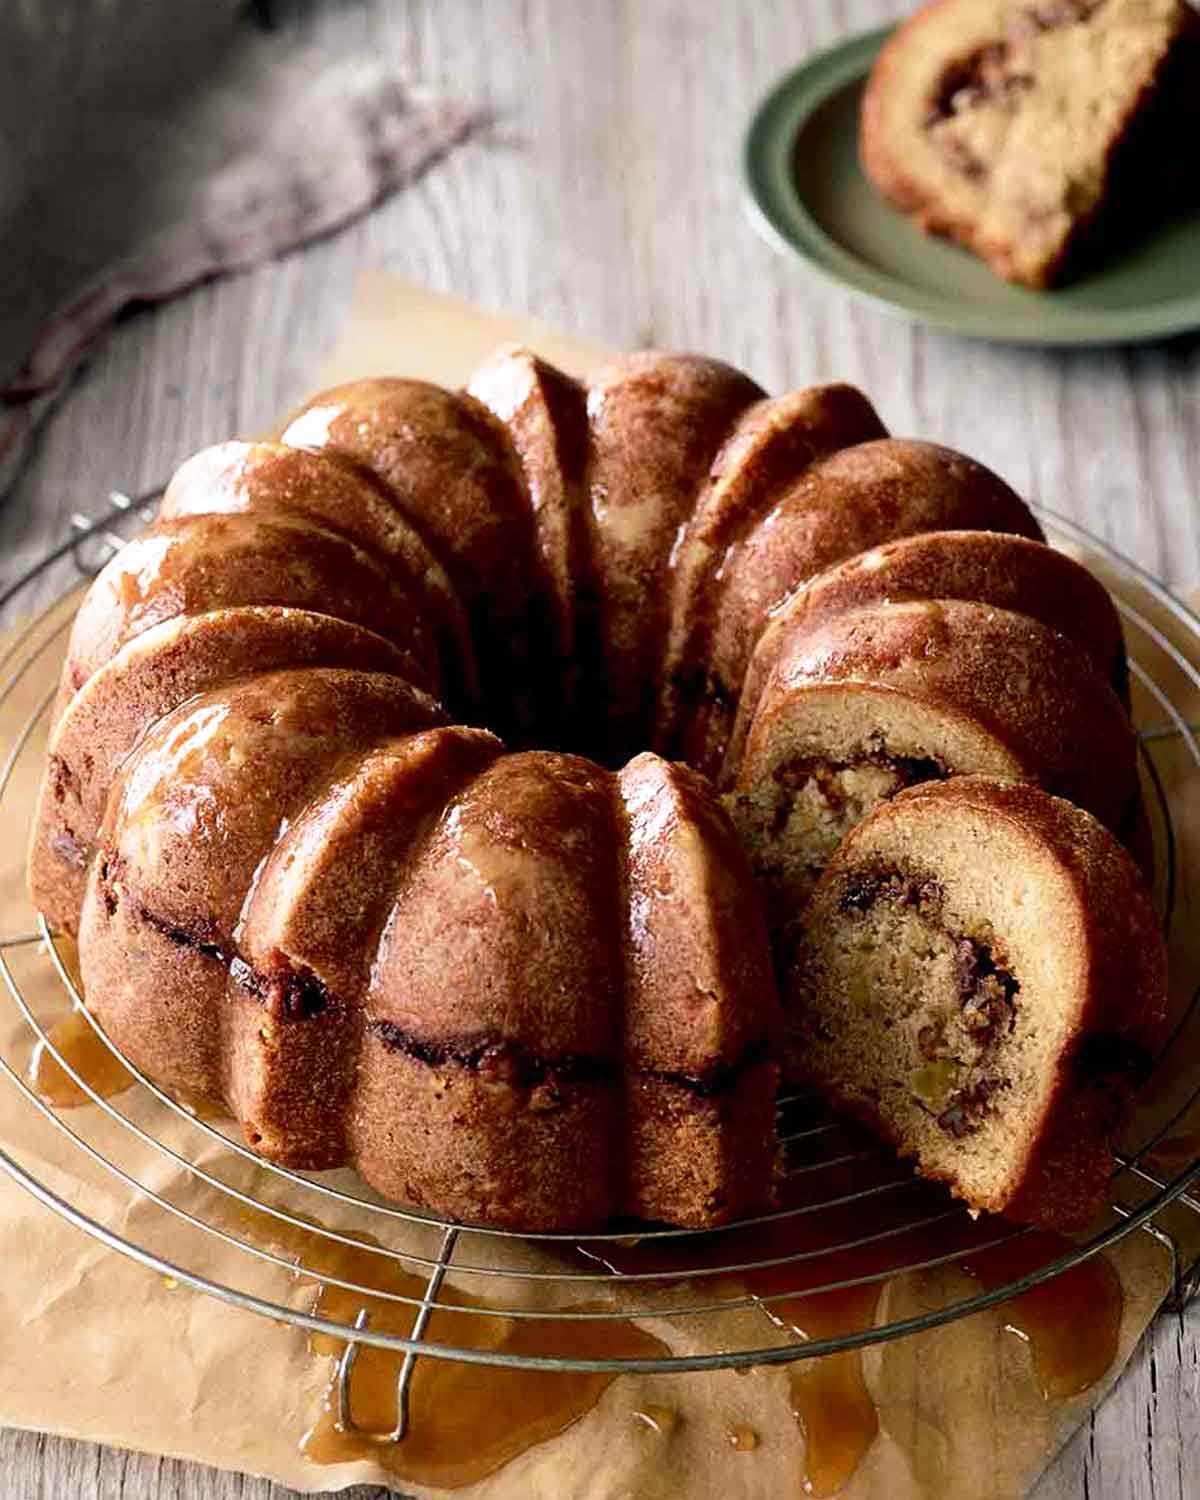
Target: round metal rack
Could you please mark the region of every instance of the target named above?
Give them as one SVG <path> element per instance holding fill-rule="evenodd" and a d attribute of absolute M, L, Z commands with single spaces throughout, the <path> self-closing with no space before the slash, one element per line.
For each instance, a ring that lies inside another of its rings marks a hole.
<path fill-rule="evenodd" d="M 352 1427 L 348 1380 L 358 1348 L 365 1343 L 401 1352 L 395 1438 L 405 1432 L 409 1386 L 417 1356 L 558 1370 L 667 1372 L 784 1363 L 907 1336 L 994 1306 L 1071 1268 L 1137 1231 L 1152 1236 L 1169 1262 L 1171 1301 L 1180 1306 L 1197 1290 L 1200 1271 L 1175 1220 L 1193 1218 L 1200 1236 L 1200 1201 L 1187 1190 L 1200 1176 L 1200 1144 L 1176 1170 L 1161 1166 L 1161 1148 L 1200 1107 L 1200 970 L 1173 974 L 1175 1022 L 1146 1093 L 1155 1108 L 1138 1112 L 1115 1159 L 1110 1214 L 1089 1235 L 1001 1285 L 950 1297 L 943 1306 L 803 1342 L 769 1313 L 773 1302 L 833 1293 L 958 1263 L 962 1257 L 967 1213 L 813 1098 L 794 1093 L 779 1100 L 779 1132 L 788 1164 L 786 1208 L 705 1234 L 627 1223 L 598 1234 L 518 1236 L 448 1221 L 382 1201 L 350 1175 L 296 1172 L 262 1160 L 229 1128 L 201 1117 L 132 1069 L 138 1086 L 106 1098 L 56 1045 L 51 1025 L 71 1006 L 80 1009 L 107 1048 L 112 1046 L 84 1009 L 65 953 L 30 907 L 21 931 L 0 932 L 0 973 L 17 1027 L 0 1052 L 7 1109 L 36 1111 L 38 1128 L 84 1181 L 104 1187 L 86 1211 L 63 1183 L 8 1148 L 0 1116 L 0 1168 L 49 1208 L 98 1241 L 182 1286 L 344 1343 L 336 1388 L 343 1427 Z M 1042 511 L 1050 540 L 1085 554 L 1114 590 L 1129 644 L 1145 790 L 1156 848 L 1157 897 L 1170 940 L 1182 937 L 1181 893 L 1200 867 L 1200 831 L 1190 836 L 1172 815 L 1181 785 L 1194 798 L 1200 784 L 1200 621 L 1149 576 L 1063 518 Z M 155 497 L 116 497 L 102 518 L 73 517 L 73 535 L 0 595 L 5 615 L 33 616 L 0 657 L 0 708 L 19 725 L 0 749 L 0 808 L 10 810 L 37 770 L 71 611 L 71 592 L 138 528 Z M 683 1352 L 636 1358 L 521 1353 L 443 1341 L 430 1333 L 433 1316 L 442 1310 L 476 1318 L 589 1322 L 668 1317 L 685 1333 Z M 50 1054 L 89 1102 L 81 1109 L 56 1108 L 30 1087 L 25 1067 L 34 1044 Z M 298 1303 L 302 1290 L 336 1289 L 355 1315 L 337 1319 Z M 972 1256 L 1027 1233 L 995 1220 L 969 1237 Z M 412 1310 L 407 1334 L 371 1326 L 371 1310 L 394 1303 Z M 378 1264 L 380 1277 L 340 1273 L 328 1254 L 335 1247 Z M 750 1313 L 739 1337 L 705 1338 L 712 1319 Z M 646 1256 L 631 1268 L 608 1265 L 632 1236 Z M 24 839 L 0 852 L 4 874 L 18 879 Z M 419 1280 L 398 1292 L 385 1284 L 397 1267 Z M 446 1275 L 471 1297 L 449 1297 Z M 770 1271 L 769 1288 L 745 1280 Z"/>

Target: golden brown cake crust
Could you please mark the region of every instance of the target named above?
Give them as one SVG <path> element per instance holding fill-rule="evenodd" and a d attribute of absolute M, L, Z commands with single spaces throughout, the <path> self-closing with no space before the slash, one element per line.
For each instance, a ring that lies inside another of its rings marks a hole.
<path fill-rule="evenodd" d="M 962 530 L 924 532 L 865 551 L 818 575 L 794 593 L 774 614 L 758 643 L 740 695 L 736 725 L 723 768 L 722 781 L 731 781 L 744 752 L 746 735 L 771 672 L 792 635 L 813 630 L 838 614 L 873 605 L 945 598 L 979 602 L 1032 617 L 1078 644 L 1124 703 L 1128 702 L 1128 671 L 1119 616 L 1105 589 L 1086 569 L 1065 554 L 1029 538 L 998 533 Z"/>
<path fill-rule="evenodd" d="M 839 685 L 849 692 L 869 684 L 954 717 L 976 722 L 1009 751 L 1029 779 L 1088 808 L 1112 828 L 1120 826 L 1136 786 L 1134 736 L 1127 717 L 1115 695 L 1076 644 L 1028 616 L 961 600 L 927 600 L 870 607 L 839 614 L 810 630 L 798 629 L 785 642 L 748 730 L 746 756 L 737 778 L 740 785 L 763 755 L 767 740 L 790 720 L 793 695 Z"/>
<path fill-rule="evenodd" d="M 579 711 L 598 671 L 598 643 L 580 630 L 584 605 L 581 586 L 587 567 L 587 492 L 588 420 L 585 388 L 526 349 L 517 347 L 500 350 L 474 374 L 466 390 L 506 426 L 523 470 L 532 510 L 535 539 L 548 587 L 545 623 L 534 622 L 532 629 L 548 631 L 555 649 L 549 667 L 554 677 L 560 711 L 565 720 Z M 542 733 L 562 737 L 562 726 L 546 724 Z M 589 657 L 591 671 L 585 671 L 583 656 Z"/>
<path fill-rule="evenodd" d="M 162 521 L 200 514 L 288 513 L 343 535 L 380 560 L 410 597 L 417 593 L 432 625 L 442 680 L 453 704 L 464 707 L 478 703 L 478 682 L 466 613 L 441 561 L 369 471 L 326 452 L 310 451 L 277 443 L 229 441 L 200 451 L 180 467 L 166 488 L 157 518 Z"/>
<path fill-rule="evenodd" d="M 673 753 L 697 693 L 709 690 L 713 595 L 731 547 L 748 534 L 777 500 L 816 460 L 851 445 L 886 437 L 885 428 L 867 399 L 853 387 L 841 384 L 807 388 L 753 404 L 741 414 L 715 457 L 692 512 L 672 549 L 670 620 L 656 733 L 657 744 Z"/>
<path fill-rule="evenodd" d="M 136 636 L 69 699 L 51 734 L 47 766 L 31 831 L 29 881 L 34 902 L 58 931 L 76 932 L 89 866 L 115 776 L 126 756 L 150 728 L 187 699 L 245 676 L 287 667 L 314 666 L 352 667 L 406 677 L 409 658 L 399 649 L 363 628 L 324 614 L 269 606 L 247 606 L 208 611 L 167 621 Z"/>
<path fill-rule="evenodd" d="M 423 593 L 406 586 L 371 555 L 336 533 L 278 511 L 266 514 L 192 515 L 158 523 L 119 551 L 97 577 L 82 602 L 73 627 L 64 672 L 59 707 L 131 639 L 165 620 L 238 605 L 275 605 L 312 610 L 361 626 L 395 642 L 408 658 L 406 677 L 433 694 L 441 689 L 440 667 Z"/>
<path fill-rule="evenodd" d="M 240 1118 L 260 1149 L 281 1159 L 293 1152 L 339 1166 L 352 1159 L 346 1121 L 359 1113 L 360 1065 L 368 1017 L 365 1001 L 384 926 L 392 914 L 398 884 L 414 868 L 447 804 L 503 753 L 502 743 L 485 731 L 447 725 L 379 742 L 314 797 L 279 837 L 257 872 L 240 914 L 236 935 L 237 954 L 253 976 L 259 994 L 245 993 L 229 1012 L 227 1083 Z M 429 1142 L 414 1136 L 396 1149 L 428 1153 Z"/>
<path fill-rule="evenodd" d="M 484 706 L 489 719 L 506 733 L 527 734 L 540 707 L 532 695 L 544 677 L 546 644 L 532 639 L 530 613 L 548 608 L 550 585 L 533 544 L 533 523 L 524 474 L 506 428 L 478 400 L 419 381 L 382 378 L 349 383 L 318 394 L 287 423 L 281 436 L 283 444 L 331 454 L 369 470 L 447 570 L 469 617 L 483 682 L 508 685 Z"/>
<path fill-rule="evenodd" d="M 583 619 L 598 641 L 603 672 L 598 717 L 591 732 L 596 754 L 609 761 L 621 760 L 646 745 L 653 725 L 668 624 L 669 562 L 679 531 L 691 516 L 703 477 L 738 414 L 765 394 L 745 375 L 720 362 L 696 356 L 649 351 L 628 356 L 597 371 L 586 383 L 589 431 L 588 488 L 589 562 L 585 586 L 589 602 Z"/>
<path fill-rule="evenodd" d="M 777 491 L 760 523 L 723 553 L 719 581 L 709 600 L 708 696 L 693 707 L 679 742 L 685 760 L 715 777 L 726 754 L 745 674 L 759 640 L 772 615 L 795 589 L 823 570 L 867 548 L 920 531 L 967 528 L 1009 532 L 1041 539 L 1041 529 L 1027 507 L 998 476 L 958 452 L 918 440 L 888 438 L 857 443 L 815 462 L 792 484 Z"/>

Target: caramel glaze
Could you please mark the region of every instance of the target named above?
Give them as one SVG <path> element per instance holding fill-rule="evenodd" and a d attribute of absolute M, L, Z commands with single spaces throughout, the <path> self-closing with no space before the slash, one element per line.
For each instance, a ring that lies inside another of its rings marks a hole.
<path fill-rule="evenodd" d="M 980 1248 L 1006 1231 L 1000 1220 L 956 1218 L 850 1249 L 832 1247 L 925 1214 L 907 1191 L 886 1207 L 889 1194 L 875 1200 L 869 1225 L 851 1211 L 821 1214 L 815 1225 L 805 1215 L 697 1239 L 622 1244 L 594 1242 L 580 1248 L 618 1273 L 677 1270 L 681 1278 L 719 1265 L 823 1252 L 808 1259 L 710 1278 L 706 1284 L 716 1297 L 747 1296 L 759 1301 L 764 1315 L 803 1342 L 842 1336 L 871 1327 L 886 1278 L 827 1292 L 811 1293 L 811 1287 L 879 1275 L 891 1267 L 954 1254 L 956 1267 L 987 1290 L 1013 1280 L 1066 1252 L 1068 1241 L 1045 1231 L 1024 1232 L 993 1249 Z M 1122 1307 L 1120 1281 L 1104 1257 L 1097 1256 L 1003 1305 L 1005 1328 L 1030 1346 L 1034 1376 L 1046 1400 L 1078 1394 L 1103 1376 L 1116 1354 Z M 799 1479 L 803 1493 L 814 1496 L 834 1495 L 850 1480 L 878 1433 L 878 1415 L 863 1376 L 860 1352 L 853 1350 L 798 1362 L 787 1372 L 793 1413 L 805 1439 Z M 928 1194 L 930 1214 L 946 1204 L 933 1189 L 914 1189 Z M 812 1176 L 798 1178 L 812 1193 Z"/>
<path fill-rule="evenodd" d="M 67 1073 L 54 1056 L 56 1051 L 101 1100 L 114 1096 L 132 1085 L 134 1078 L 96 1032 L 84 1013 L 73 1009 L 50 1028 L 45 1041 L 39 1040 L 33 1049 L 27 1069 L 27 1082 L 40 1099 L 57 1108 L 72 1108 L 91 1102 L 91 1095 Z M 77 991 L 83 991 L 77 944 L 72 939 L 61 936 L 55 939 L 58 955 Z"/>
<path fill-rule="evenodd" d="M 45 1041 L 39 1041 L 32 1052 L 27 1070 L 28 1084 L 43 1101 L 58 1108 L 73 1108 L 91 1101 L 92 1096 L 66 1072 L 53 1054 L 57 1052 L 100 1099 L 108 1099 L 131 1087 L 136 1080 L 106 1044 L 82 1012 L 73 1010 L 52 1026 Z M 178 1102 L 200 1120 L 211 1121 L 229 1117 L 224 1104 L 199 1096 L 176 1094 Z M 59 955 L 77 990 L 82 991 L 77 945 L 72 939 L 60 936 L 55 939 Z"/>
<path fill-rule="evenodd" d="M 400 1445 L 386 1441 L 396 1422 L 396 1388 L 403 1354 L 365 1345 L 361 1347 L 350 1380 L 351 1411 L 357 1431 L 343 1430 L 337 1420 L 337 1365 L 345 1345 L 338 1337 L 310 1334 L 309 1351 L 329 1358 L 329 1378 L 316 1420 L 300 1441 L 301 1451 L 314 1463 L 325 1465 L 370 1459 L 400 1479 L 449 1490 L 479 1481 L 535 1445 L 554 1437 L 593 1408 L 616 1376 L 609 1373 L 549 1372 L 426 1358 L 417 1360 L 410 1390 L 408 1432 Z M 439 1300 L 452 1306 L 434 1311 L 425 1333 L 427 1342 L 515 1355 L 593 1359 L 652 1359 L 670 1354 L 665 1344 L 626 1320 L 521 1319 L 473 1313 L 487 1304 L 455 1288 L 443 1287 Z M 256 1214 L 235 1208 L 227 1216 L 240 1233 L 304 1263 L 305 1269 L 420 1301 L 428 1278 L 372 1250 L 379 1242 L 362 1235 L 352 1247 Z M 313 1315 L 349 1325 L 364 1306 L 372 1329 L 405 1335 L 411 1331 L 416 1307 L 356 1293 L 339 1286 L 319 1284 L 309 1308 Z M 580 1302 L 571 1312 L 603 1309 L 603 1302 Z M 642 1407 L 645 1413 L 662 1413 L 663 1408 Z"/>
<path fill-rule="evenodd" d="M 364 1345 L 351 1374 L 351 1407 L 359 1432 L 344 1431 L 337 1421 L 336 1368 L 344 1344 L 329 1335 L 312 1334 L 309 1349 L 330 1359 L 329 1379 L 317 1419 L 300 1441 L 307 1458 L 324 1465 L 370 1458 L 401 1479 L 452 1489 L 479 1481 L 528 1449 L 557 1435 L 594 1407 L 614 1377 L 610 1374 L 552 1373 L 424 1359 L 416 1364 L 410 1399 L 410 1427 L 403 1444 L 390 1444 L 401 1354 Z M 752 1297 L 772 1323 L 803 1341 L 837 1337 L 872 1326 L 885 1279 L 814 1294 L 812 1286 L 878 1275 L 892 1266 L 959 1252 L 958 1268 L 987 1290 L 1019 1277 L 1064 1252 L 1067 1242 L 1049 1232 L 1026 1232 L 993 1249 L 979 1248 L 1003 1231 L 997 1221 L 956 1219 L 929 1230 L 911 1230 L 853 1249 L 829 1249 L 864 1234 L 864 1224 L 849 1211 L 822 1214 L 817 1225 L 802 1216 L 698 1238 L 643 1242 L 585 1242 L 580 1251 L 619 1274 L 656 1271 L 682 1281 L 719 1265 L 820 1252 L 810 1259 L 707 1279 L 715 1297 Z M 1115 1356 L 1122 1309 L 1120 1282 L 1106 1259 L 1097 1256 L 1004 1305 L 1005 1328 L 1030 1346 L 1034 1376 L 1046 1400 L 1077 1395 L 1103 1376 Z M 879 1423 L 857 1350 L 799 1362 L 787 1371 L 792 1412 L 805 1438 L 800 1478 L 804 1494 L 832 1496 L 848 1482 L 875 1439 Z M 588 1358 L 653 1358 L 669 1352 L 664 1344 L 628 1321 L 527 1320 L 477 1315 L 469 1310 L 485 1304 L 465 1293 L 447 1288 L 425 1334 L 429 1341 L 502 1353 Z M 236 1227 L 318 1272 L 420 1301 L 426 1279 L 373 1252 L 373 1239 L 349 1247 L 254 1213 L 236 1210 Z M 118 1093 L 135 1081 L 76 1010 L 50 1030 L 52 1044 L 102 1098 Z M 365 1304 L 372 1328 L 407 1334 L 415 1308 L 321 1284 L 310 1306 L 315 1315 L 350 1324 Z M 38 1096 L 61 1108 L 88 1102 L 88 1097 L 39 1042 L 28 1073 Z M 922 1216 L 908 1193 L 902 1201 L 872 1209 L 872 1232 Z M 636 1422 L 660 1436 L 669 1436 L 679 1417 L 665 1408 L 644 1406 L 632 1412 Z M 741 1425 L 725 1436 L 739 1453 L 757 1447 L 758 1435 Z M 207 1100 L 183 1102 L 205 1119 L 220 1112 Z M 812 1196 L 815 1178 L 808 1173 L 794 1180 Z M 836 1187 L 837 1168 L 824 1174 L 820 1188 Z M 932 1209 L 945 1203 L 924 1187 Z M 580 1303 L 576 1312 L 604 1304 Z"/>
<path fill-rule="evenodd" d="M 753 1452 L 759 1445 L 760 1440 L 757 1432 L 751 1427 L 744 1423 L 737 1423 L 730 1426 L 726 1432 L 726 1438 L 732 1448 L 738 1452 Z"/>
<path fill-rule="evenodd" d="M 1121 1283 L 1107 1258 L 1097 1254 L 1080 1265 L 1002 1304 L 1005 1328 L 1030 1346 L 1034 1375 L 1044 1399 L 1053 1400 L 1079 1395 L 1104 1376 L 1116 1356 L 1123 1306 Z M 999 1248 L 968 1255 L 960 1267 L 987 1291 L 1018 1278 L 1066 1252 L 1070 1245 L 1057 1234 L 1033 1230 Z"/>
<path fill-rule="evenodd" d="M 669 1437 L 677 1427 L 679 1420 L 678 1412 L 672 1408 L 650 1403 L 646 1403 L 633 1411 L 634 1421 L 642 1428 L 660 1437 Z"/>
<path fill-rule="evenodd" d="M 34 1048 L 27 1070 L 28 1083 L 41 1100 L 58 1108 L 71 1108 L 91 1102 L 92 1097 L 60 1064 L 54 1054 L 58 1053 L 95 1094 L 105 1100 L 130 1087 L 136 1080 L 97 1033 L 84 1013 L 74 1009 L 51 1027 L 45 1041 L 39 1041 Z"/>
<path fill-rule="evenodd" d="M 213 1122 L 232 1118 L 229 1108 L 223 1103 L 202 1095 L 178 1089 L 172 1091 L 175 1101 L 199 1121 Z"/>
<path fill-rule="evenodd" d="M 361 1433 L 347 1432 L 338 1426 L 335 1372 L 341 1341 L 314 1334 L 309 1348 L 332 1356 L 330 1381 L 316 1423 L 302 1438 L 301 1449 L 309 1459 L 324 1465 L 371 1457 L 395 1476 L 434 1487 L 457 1488 L 479 1481 L 530 1448 L 555 1436 L 592 1409 L 615 1376 L 609 1373 L 560 1373 L 467 1364 L 428 1358 L 417 1361 L 410 1391 L 410 1426 L 400 1445 L 385 1440 L 396 1419 L 396 1386 L 402 1355 L 368 1346 L 360 1351 L 351 1379 L 351 1408 Z M 506 1354 L 579 1358 L 651 1358 L 668 1354 L 667 1347 L 629 1322 L 537 1321 L 475 1316 L 464 1310 L 435 1311 L 426 1330 L 427 1340 Z M 352 1321 L 364 1299 L 335 1287 L 324 1287 L 313 1305 L 317 1314 Z M 371 1326 L 403 1334 L 411 1330 L 413 1308 L 370 1300 Z M 425 1280 L 399 1270 L 385 1272 L 388 1289 L 420 1298 Z M 483 1305 L 467 1295 L 453 1290 L 445 1299 L 464 1309 Z M 600 1303 L 580 1303 L 574 1312 L 603 1307 Z M 372 1273 L 377 1283 L 381 1275 L 377 1261 Z"/>
<path fill-rule="evenodd" d="M 92 1096 L 65 1071 L 52 1052 L 57 1052 L 100 1099 L 108 1099 L 130 1088 L 137 1080 L 105 1043 L 82 1012 L 72 1011 L 52 1026 L 45 1041 L 39 1041 L 32 1052 L 27 1071 L 29 1085 L 43 1101 L 59 1108 L 72 1108 L 92 1101 Z M 180 1105 L 199 1120 L 209 1122 L 230 1118 L 225 1104 L 205 1097 L 176 1091 L 175 1098 Z"/>

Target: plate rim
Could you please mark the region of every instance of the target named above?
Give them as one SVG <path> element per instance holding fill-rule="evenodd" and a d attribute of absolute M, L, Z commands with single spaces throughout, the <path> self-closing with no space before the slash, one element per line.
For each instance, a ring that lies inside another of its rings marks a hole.
<path fill-rule="evenodd" d="M 1001 314 L 981 311 L 975 303 L 952 304 L 914 289 L 909 283 L 873 267 L 823 229 L 798 191 L 789 191 L 786 218 L 775 177 L 791 184 L 790 154 L 799 130 L 837 90 L 865 75 L 894 26 L 884 26 L 857 33 L 809 56 L 780 77 L 757 102 L 742 138 L 740 160 L 743 205 L 754 228 L 770 246 L 854 299 L 896 318 L 994 343 L 1033 347 L 1097 347 L 1162 340 L 1200 330 L 1200 290 L 1155 305 L 1078 315 L 1077 325 L 1067 322 L 1048 329 L 1032 327 L 1038 303 L 1031 303 L 1029 317 L 998 327 Z M 1053 293 L 1029 292 L 1030 297 L 1053 297 Z"/>

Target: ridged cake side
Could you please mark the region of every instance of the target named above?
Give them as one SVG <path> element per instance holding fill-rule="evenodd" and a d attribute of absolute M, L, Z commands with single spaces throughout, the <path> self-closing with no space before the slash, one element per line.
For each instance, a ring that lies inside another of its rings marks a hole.
<path fill-rule="evenodd" d="M 397 647 L 361 627 L 318 612 L 272 606 L 245 606 L 214 609 L 165 621 L 138 634 L 69 697 L 51 732 L 46 767 L 32 824 L 28 880 L 34 903 L 57 930 L 76 935 L 88 874 L 114 782 L 130 752 L 161 719 L 193 697 L 231 684 L 243 677 L 284 668 L 354 667 L 404 678 L 409 657 Z"/>
<path fill-rule="evenodd" d="M 757 523 L 729 542 L 707 600 L 706 654 L 709 688 L 685 717 L 679 746 L 688 761 L 712 776 L 719 771 L 731 737 L 745 674 L 762 633 L 793 592 L 830 566 L 882 542 L 924 531 L 983 529 L 1041 538 L 1041 529 L 1023 502 L 994 474 L 960 454 L 930 443 L 887 437 L 843 447 L 805 468 L 789 482 L 774 489 Z"/>
<path fill-rule="evenodd" d="M 961 530 L 923 532 L 866 550 L 821 573 L 799 588 L 774 612 L 755 649 L 739 699 L 736 724 L 725 760 L 731 771 L 741 762 L 749 727 L 780 653 L 797 633 L 810 631 L 841 613 L 875 605 L 937 599 L 972 601 L 1027 615 L 1077 643 L 1126 706 L 1129 698 L 1128 669 L 1119 617 L 1103 585 L 1069 556 L 1033 539 L 996 532 Z"/>
<path fill-rule="evenodd" d="M 158 722 L 117 773 L 97 841 L 79 930 L 85 992 L 96 1017 L 137 1068 L 188 1095 L 226 1100 L 257 1151 L 294 1168 L 353 1166 L 382 1193 L 434 1211 L 517 1229 L 588 1227 L 623 1212 L 703 1227 L 770 1202 L 778 1010 L 762 920 L 741 855 L 711 789 L 649 755 L 615 775 L 583 759 L 547 752 L 508 754 L 488 732 L 438 724 L 441 711 L 395 676 L 316 667 L 249 677 L 187 701 Z"/>

